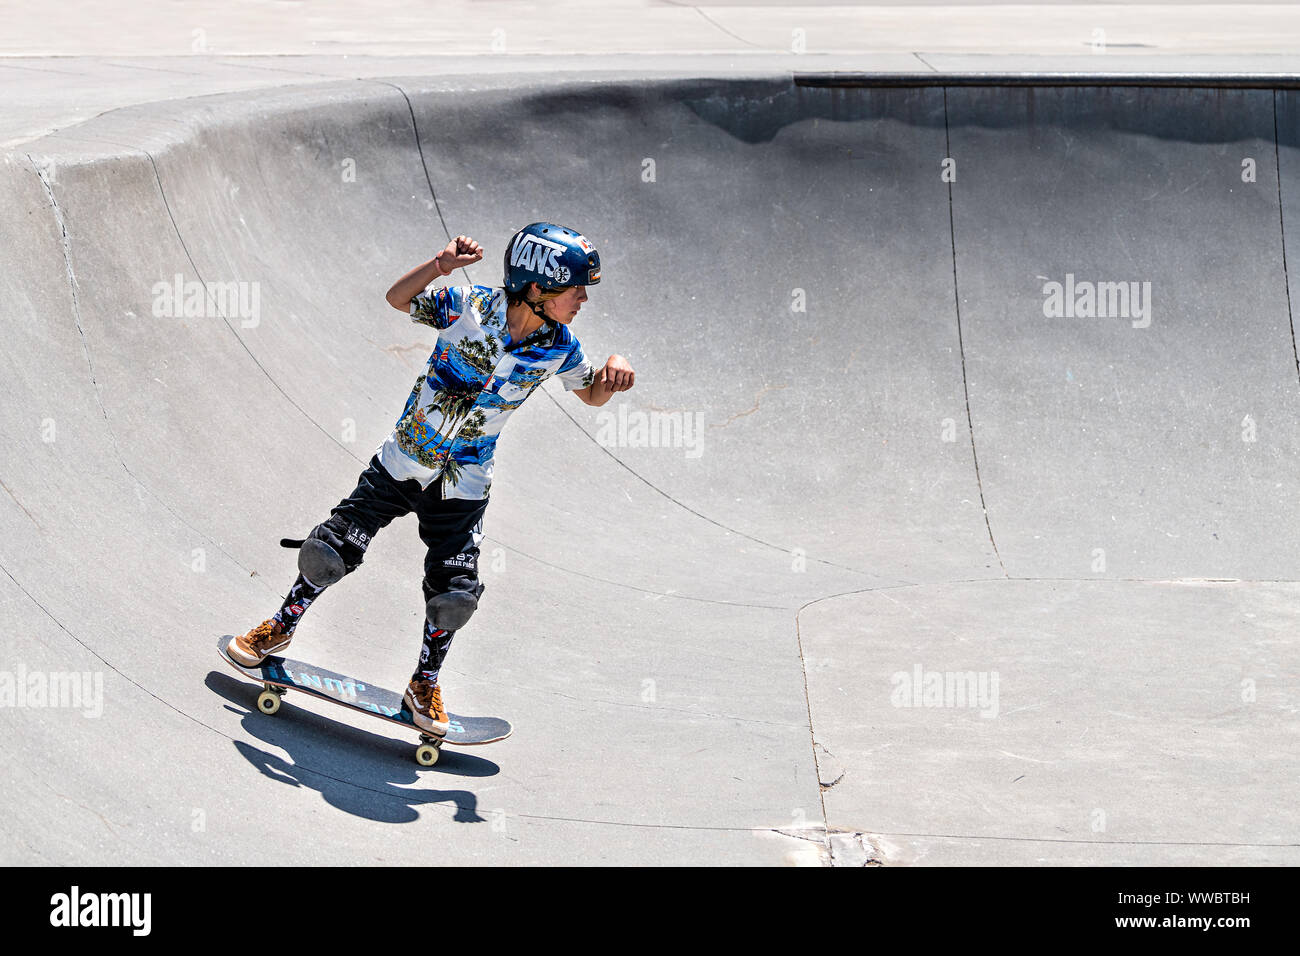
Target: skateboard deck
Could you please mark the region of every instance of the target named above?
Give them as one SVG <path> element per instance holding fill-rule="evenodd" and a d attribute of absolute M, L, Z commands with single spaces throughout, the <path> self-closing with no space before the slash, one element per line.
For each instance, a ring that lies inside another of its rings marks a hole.
<path fill-rule="evenodd" d="M 264 685 L 258 697 L 258 709 L 269 716 L 279 711 L 280 699 L 287 690 L 299 691 L 309 696 L 332 702 L 362 713 L 370 714 L 419 733 L 421 742 L 416 751 L 416 759 L 423 767 L 436 764 L 442 745 L 473 746 L 496 742 L 511 735 L 513 728 L 509 721 L 498 717 L 473 717 L 448 713 L 450 728 L 445 739 L 429 735 L 415 724 L 401 694 L 308 663 L 274 655 L 268 656 L 258 667 L 246 667 L 229 656 L 226 649 L 231 637 L 227 634 L 218 640 L 220 656 L 238 672 Z"/>

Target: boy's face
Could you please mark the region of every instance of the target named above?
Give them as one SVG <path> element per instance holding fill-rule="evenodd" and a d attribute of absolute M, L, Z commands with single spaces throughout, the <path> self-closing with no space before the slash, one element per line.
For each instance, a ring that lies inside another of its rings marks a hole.
<path fill-rule="evenodd" d="M 585 286 L 578 285 L 566 288 L 560 295 L 544 303 L 543 312 L 552 319 L 562 324 L 569 324 L 579 311 L 581 306 L 588 298 Z"/>

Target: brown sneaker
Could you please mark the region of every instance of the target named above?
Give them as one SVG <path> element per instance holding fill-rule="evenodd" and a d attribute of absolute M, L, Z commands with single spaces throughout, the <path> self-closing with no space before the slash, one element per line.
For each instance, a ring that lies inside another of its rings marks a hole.
<path fill-rule="evenodd" d="M 287 647 L 291 639 L 279 621 L 268 619 L 253 629 L 245 635 L 232 638 L 227 647 L 227 653 L 236 662 L 247 667 L 256 667 L 263 663 L 266 657 Z"/>
<path fill-rule="evenodd" d="M 444 737 L 449 729 L 449 718 L 442 701 L 439 684 L 420 677 L 415 677 L 411 681 L 403 698 L 403 704 L 411 713 L 413 722 L 418 728 L 433 736 Z"/>

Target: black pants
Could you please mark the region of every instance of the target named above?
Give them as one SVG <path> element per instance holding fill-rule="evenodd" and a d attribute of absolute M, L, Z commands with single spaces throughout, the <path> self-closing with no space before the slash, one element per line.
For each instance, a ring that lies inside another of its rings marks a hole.
<path fill-rule="evenodd" d="M 371 537 L 396 518 L 415 512 L 418 519 L 420 536 L 427 549 L 424 565 L 423 589 L 425 600 L 449 590 L 451 578 L 465 576 L 477 585 L 479 548 L 475 542 L 482 529 L 482 518 L 489 501 L 442 497 L 443 477 L 439 478 L 423 489 L 415 479 L 398 481 L 389 474 L 375 455 L 361 474 L 356 488 L 331 511 L 331 515 L 341 515 L 350 523 L 361 528 Z"/>

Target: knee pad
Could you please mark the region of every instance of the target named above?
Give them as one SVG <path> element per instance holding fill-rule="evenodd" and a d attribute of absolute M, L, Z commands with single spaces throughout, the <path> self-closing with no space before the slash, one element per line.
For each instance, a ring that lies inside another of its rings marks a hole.
<path fill-rule="evenodd" d="M 350 523 L 340 515 L 335 515 L 312 530 L 307 539 L 300 542 L 281 541 L 287 546 L 296 546 L 300 548 L 298 563 L 300 573 L 318 588 L 334 584 L 361 564 L 371 536 L 367 531 Z"/>
<path fill-rule="evenodd" d="M 434 627 L 451 631 L 458 630 L 466 624 L 478 607 L 478 599 L 485 589 L 485 585 L 467 576 L 458 576 L 450 580 L 448 590 L 434 595 L 428 599 L 426 606 L 426 617 Z"/>
<path fill-rule="evenodd" d="M 316 587 L 327 587 L 342 579 L 348 570 L 340 553 L 330 544 L 323 540 L 310 538 L 302 544 L 298 559 L 298 567 L 301 574 Z"/>

